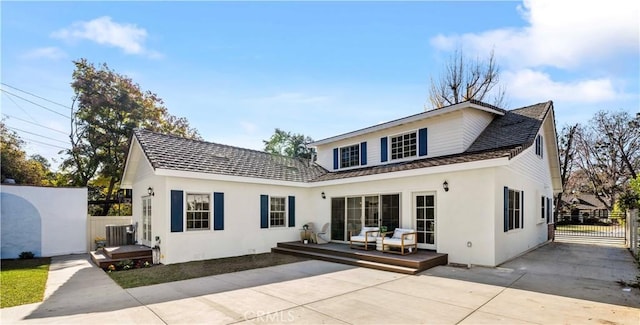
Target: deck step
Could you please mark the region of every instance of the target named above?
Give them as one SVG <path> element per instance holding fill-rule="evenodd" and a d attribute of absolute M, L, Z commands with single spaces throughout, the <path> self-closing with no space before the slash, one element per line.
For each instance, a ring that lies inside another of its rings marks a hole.
<path fill-rule="evenodd" d="M 91 251 L 90 253 L 91 259 L 95 265 L 101 268 L 105 268 L 112 264 L 116 266 L 119 262 L 128 260 L 132 261 L 136 263 L 139 262 L 143 263 L 146 262 L 152 263 L 153 259 L 152 255 L 148 255 L 144 252 L 136 256 L 129 256 L 117 258 L 113 258 L 108 255 L 103 249 L 98 251 Z"/>
<path fill-rule="evenodd" d="M 146 257 L 152 257 L 152 249 L 148 247 L 140 245 L 122 245 L 124 246 L 104 247 L 103 251 L 105 255 L 112 259 L 128 259 Z"/>
<path fill-rule="evenodd" d="M 344 264 L 380 270 L 412 275 L 416 274 L 421 271 L 416 268 L 394 265 L 370 261 L 361 259 L 329 254 L 322 253 L 315 251 L 307 251 L 281 247 L 274 247 L 271 251 L 273 252 L 303 257 L 307 257 L 315 259 Z"/>

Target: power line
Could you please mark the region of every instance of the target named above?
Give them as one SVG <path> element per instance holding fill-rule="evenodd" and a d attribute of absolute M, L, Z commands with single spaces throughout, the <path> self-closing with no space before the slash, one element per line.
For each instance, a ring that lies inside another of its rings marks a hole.
<path fill-rule="evenodd" d="M 13 127 L 7 126 L 8 129 L 11 129 L 17 131 L 26 133 L 44 138 L 54 141 L 62 143 L 67 144 L 67 142 L 55 139 L 53 139 L 47 136 L 42 135 L 28 131 L 20 129 Z"/>
<path fill-rule="evenodd" d="M 25 120 L 14 116 L 3 113 L 1 114 L 5 116 L 7 116 L 5 117 L 16 119 L 21 121 L 27 123 L 34 125 L 51 130 L 65 135 L 69 135 L 67 133 L 53 128 L 49 127 L 36 123 Z"/>
<path fill-rule="evenodd" d="M 32 96 L 43 100 L 56 105 L 63 107 L 67 109 L 71 109 L 71 108 L 63 104 L 61 104 L 43 97 L 37 95 L 23 90 L 13 86 L 7 84 L 3 82 L 0 82 L 0 84 L 4 85 L 5 86 L 21 92 Z"/>
<path fill-rule="evenodd" d="M 11 101 L 21 110 L 30 118 L 35 122 L 37 121 L 20 105 L 10 96 L 7 93 L 6 97 Z"/>
<path fill-rule="evenodd" d="M 4 92 L 8 94 L 16 97 L 28 102 L 32 104 L 40 107 L 46 110 L 56 114 L 64 117 L 68 119 L 72 119 L 70 117 L 58 112 L 51 109 L 42 105 L 25 98 L 10 92 L 4 89 L 0 89 L 0 91 Z"/>
<path fill-rule="evenodd" d="M 62 146 L 60 146 L 47 143 L 36 140 L 31 139 L 27 138 L 21 138 L 24 140 L 29 142 L 33 142 L 36 143 L 53 147 L 66 150 L 70 148 L 60 147 Z"/>

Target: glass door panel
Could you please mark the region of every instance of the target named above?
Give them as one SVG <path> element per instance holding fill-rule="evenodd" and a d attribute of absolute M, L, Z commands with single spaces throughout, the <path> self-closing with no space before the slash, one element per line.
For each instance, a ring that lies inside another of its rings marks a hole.
<path fill-rule="evenodd" d="M 344 196 L 339 198 L 332 198 L 331 205 L 331 239 L 339 241 L 346 241 L 345 226 L 345 200 Z"/>
<path fill-rule="evenodd" d="M 415 217 L 416 231 L 418 236 L 417 240 L 420 248 L 435 249 L 435 195 L 416 194 L 414 202 L 415 206 Z"/>
<path fill-rule="evenodd" d="M 392 231 L 399 227 L 400 221 L 400 194 L 393 194 L 391 195 L 381 195 L 381 216 L 380 221 L 381 226 L 386 226 L 388 231 Z"/>
<path fill-rule="evenodd" d="M 347 199 L 347 213 L 346 220 L 347 224 L 346 233 L 348 237 L 350 232 L 355 234 L 359 233 L 362 227 L 362 197 L 352 197 Z"/>
<path fill-rule="evenodd" d="M 364 225 L 368 227 L 377 227 L 379 224 L 379 196 L 366 196 L 364 203 Z"/>

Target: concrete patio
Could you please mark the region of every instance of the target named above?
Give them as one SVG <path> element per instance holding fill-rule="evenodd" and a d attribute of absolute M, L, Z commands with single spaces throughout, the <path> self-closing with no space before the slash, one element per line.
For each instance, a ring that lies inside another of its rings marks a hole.
<path fill-rule="evenodd" d="M 124 290 L 117 285 L 102 270 L 92 265 L 85 254 L 53 258 L 45 300 L 41 303 L 1 309 L 1 323 L 107 323 L 154 324 L 198 323 L 219 324 L 242 323 L 341 323 L 362 324 L 385 323 L 405 324 L 428 323 L 448 324 L 513 323 L 545 324 L 556 323 L 639 324 L 640 293 L 638 289 L 626 290 L 615 281 L 634 281 L 638 270 L 630 254 L 622 247 L 603 246 L 556 242 L 544 246 L 497 268 L 474 267 L 470 269 L 445 266 L 439 266 L 414 276 L 318 261 L 310 261 Z"/>

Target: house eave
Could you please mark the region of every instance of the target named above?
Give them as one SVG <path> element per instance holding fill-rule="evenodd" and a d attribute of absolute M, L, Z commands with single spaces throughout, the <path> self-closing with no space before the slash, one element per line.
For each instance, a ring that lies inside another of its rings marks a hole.
<path fill-rule="evenodd" d="M 308 182 L 301 182 L 277 180 L 264 178 L 235 176 L 218 174 L 199 172 L 186 171 L 167 169 L 157 168 L 154 173 L 155 175 L 160 176 L 183 178 L 206 180 L 232 182 L 240 183 L 259 184 L 307 188 L 311 187 Z"/>

